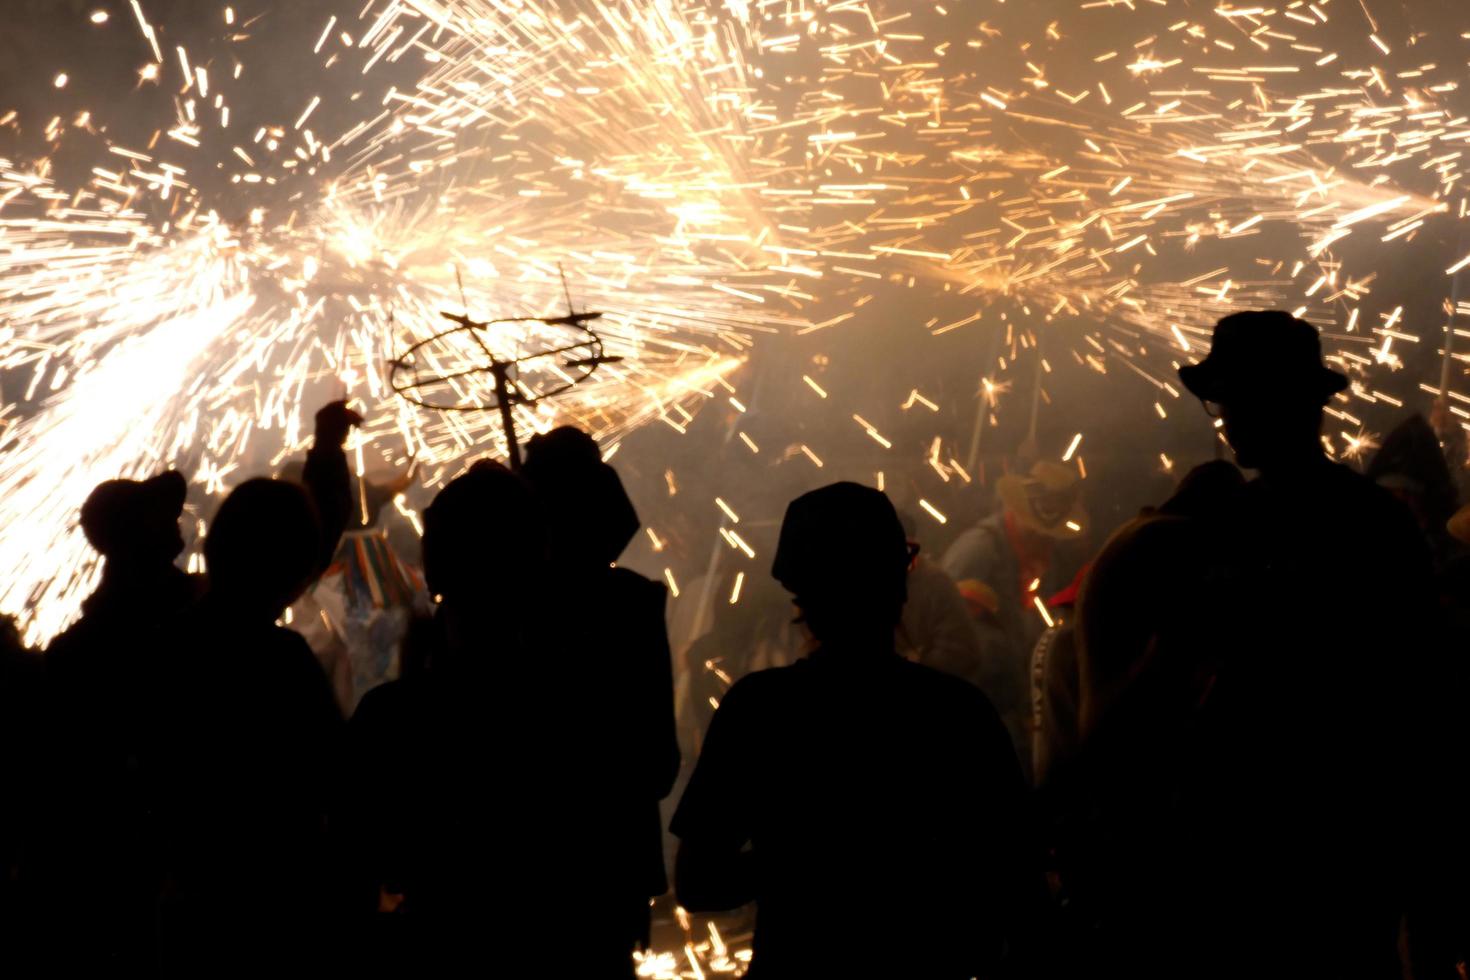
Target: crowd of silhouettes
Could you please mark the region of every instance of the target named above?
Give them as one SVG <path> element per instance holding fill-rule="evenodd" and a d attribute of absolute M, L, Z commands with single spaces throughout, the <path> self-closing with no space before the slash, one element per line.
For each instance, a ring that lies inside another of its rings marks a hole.
<path fill-rule="evenodd" d="M 1349 382 L 1323 362 L 1317 329 L 1282 312 L 1225 317 L 1203 362 L 1179 369 L 1182 383 L 1216 416 L 1241 468 L 1219 460 L 1190 472 L 1171 497 L 1120 528 L 1068 587 L 1052 561 L 1054 543 L 1075 535 L 1083 518 L 1074 471 L 1046 462 L 1002 482 L 1003 509 L 959 539 L 940 565 L 925 565 L 883 492 L 840 481 L 789 503 L 771 568 L 810 647 L 796 663 L 749 671 L 721 695 L 668 829 L 679 840 L 672 885 L 680 905 L 698 914 L 755 906 L 752 977 L 822 977 L 1463 978 L 1470 930 L 1466 828 L 1465 632 L 1456 536 L 1465 533 L 1432 428 L 1410 424 L 1369 478 L 1328 460 L 1320 440 L 1324 408 Z M 532 438 L 519 473 L 482 460 L 446 484 L 423 513 L 422 562 L 435 610 L 408 630 L 399 675 L 366 693 L 348 720 L 312 649 L 282 618 L 329 565 L 354 509 L 344 445 L 359 417 L 340 401 L 323 408 L 299 479 L 246 479 L 220 504 L 203 541 L 206 575 L 178 570 L 187 484 L 177 473 L 103 483 L 85 500 L 79 523 L 104 564 L 80 618 L 39 656 L 0 621 L 0 768 L 9 799 L 0 812 L 2 968 L 10 976 L 227 976 L 351 970 L 386 975 L 627 978 L 650 939 L 650 903 L 670 890 L 660 806 L 681 773 L 664 587 L 616 564 L 641 524 L 620 479 L 589 435 L 566 427 Z M 720 619 L 697 656 L 750 664 L 757 632 Z"/>

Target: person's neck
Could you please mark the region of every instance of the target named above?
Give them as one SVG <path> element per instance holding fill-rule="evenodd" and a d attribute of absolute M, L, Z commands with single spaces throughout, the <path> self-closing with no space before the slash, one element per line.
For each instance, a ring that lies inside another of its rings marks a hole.
<path fill-rule="evenodd" d="M 179 571 L 174 564 L 155 561 L 130 562 L 109 558 L 104 563 L 100 584 L 113 588 L 131 589 L 150 588 L 158 581 L 169 577 Z"/>
<path fill-rule="evenodd" d="M 284 609 L 274 614 L 268 611 L 262 611 L 259 604 L 239 600 L 228 594 L 216 590 L 206 594 L 203 604 L 206 609 L 218 618 L 243 627 L 259 628 L 273 626 L 284 613 Z"/>
<path fill-rule="evenodd" d="M 872 635 L 820 638 L 814 656 L 836 660 L 865 661 L 877 660 L 897 655 L 892 633 L 890 630 L 886 635 Z"/>
<path fill-rule="evenodd" d="M 517 634 L 521 617 L 525 615 L 524 607 L 514 605 L 491 607 L 476 603 L 461 604 L 447 600 L 440 604 L 436 614 L 441 623 L 442 635 L 448 655 L 455 658 L 468 654 L 477 655 L 484 649 L 497 647 L 512 648 L 518 641 Z"/>
<path fill-rule="evenodd" d="M 1314 443 L 1295 452 L 1281 454 L 1270 460 L 1266 460 L 1258 467 L 1262 480 L 1269 484 L 1292 482 L 1300 478 L 1317 472 L 1331 464 L 1319 444 Z"/>

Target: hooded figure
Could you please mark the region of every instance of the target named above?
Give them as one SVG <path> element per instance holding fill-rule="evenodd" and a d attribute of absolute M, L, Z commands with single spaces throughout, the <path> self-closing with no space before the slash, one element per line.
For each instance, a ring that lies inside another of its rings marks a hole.
<path fill-rule="evenodd" d="M 578 771 L 585 772 L 587 798 L 595 801 L 601 846 L 589 852 L 586 879 L 599 882 L 596 891 L 607 912 L 583 927 L 591 943 L 601 943 L 621 976 L 632 970 L 631 952 L 649 941 L 649 899 L 667 891 L 659 802 L 670 792 L 679 770 L 680 757 L 674 709 L 672 663 L 665 622 L 666 587 L 614 564 L 638 530 L 640 522 L 615 470 L 604 462 L 594 440 L 584 432 L 565 426 L 529 441 L 523 471 L 547 520 L 550 588 L 558 601 L 548 611 L 547 633 L 560 659 L 560 703 L 565 724 L 578 746 Z M 584 816 L 567 814 L 565 818 L 580 825 Z"/>

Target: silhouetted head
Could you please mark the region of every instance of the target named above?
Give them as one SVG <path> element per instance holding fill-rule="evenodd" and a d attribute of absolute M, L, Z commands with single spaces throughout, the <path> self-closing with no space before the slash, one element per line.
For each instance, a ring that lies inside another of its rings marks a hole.
<path fill-rule="evenodd" d="M 1263 468 L 1321 459 L 1320 436 L 1322 409 L 1330 398 L 1348 387 L 1348 378 L 1323 364 L 1319 332 L 1309 324 L 1282 311 L 1253 311 L 1227 315 L 1215 327 L 1210 354 L 1201 362 L 1179 368 L 1180 378 L 1188 389 L 1207 404 L 1213 403 L 1224 422 L 1225 434 L 1242 467 Z"/>
<path fill-rule="evenodd" d="M 274 620 L 299 597 L 316 573 L 322 546 L 320 520 L 311 498 L 300 485 L 277 480 L 256 477 L 237 486 L 222 503 L 207 534 L 204 547 L 211 596 L 248 615 Z"/>
<path fill-rule="evenodd" d="M 532 438 L 527 445 L 523 473 L 535 492 L 549 521 L 550 548 L 557 560 L 602 567 L 616 561 L 638 530 L 641 523 L 616 471 L 602 460 L 601 451 L 590 435 L 569 425 Z"/>
<path fill-rule="evenodd" d="M 178 524 L 187 494 L 187 482 L 177 471 L 169 471 L 144 481 L 122 479 L 106 481 L 93 489 L 80 510 L 80 524 L 90 544 L 113 565 L 135 567 L 171 563 L 185 547 Z"/>
<path fill-rule="evenodd" d="M 545 524 L 530 488 L 523 479 L 497 463 L 480 462 L 444 487 L 424 513 L 422 547 L 425 575 L 429 589 L 447 605 L 462 608 L 504 609 L 537 588 L 545 550 Z"/>
<path fill-rule="evenodd" d="M 593 437 L 586 432 L 573 426 L 562 426 L 545 433 L 533 436 L 526 445 L 525 462 L 526 467 L 579 468 L 591 467 L 602 462 L 601 451 Z"/>
<path fill-rule="evenodd" d="M 791 593 L 812 633 L 823 643 L 849 641 L 890 643 L 906 598 L 910 556 L 905 533 L 890 500 L 881 492 L 855 483 L 841 482 L 807 493 L 791 503 L 786 511 L 771 573 Z"/>

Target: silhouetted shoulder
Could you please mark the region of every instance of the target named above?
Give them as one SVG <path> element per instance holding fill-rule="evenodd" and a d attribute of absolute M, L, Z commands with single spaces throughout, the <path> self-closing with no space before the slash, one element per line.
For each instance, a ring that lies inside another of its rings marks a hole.
<path fill-rule="evenodd" d="M 946 706 L 957 713 L 970 715 L 977 724 L 994 727 L 1001 732 L 1004 728 L 998 712 L 989 698 L 980 688 L 966 679 L 943 672 L 928 666 L 900 658 L 895 666 L 899 676 L 916 690 L 928 694 L 936 704 Z"/>
<path fill-rule="evenodd" d="M 350 720 L 351 727 L 355 730 L 372 728 L 400 718 L 413 700 L 413 681 L 402 679 L 384 683 L 367 692 L 360 701 Z"/>
<path fill-rule="evenodd" d="M 894 655 L 874 664 L 836 664 L 828 666 L 807 658 L 790 665 L 770 668 L 751 673 L 736 681 L 721 702 L 721 710 L 739 710 L 761 715 L 776 702 L 856 685 L 882 688 L 888 696 L 974 714 L 1000 724 L 998 714 L 987 696 L 976 686 L 967 680 Z"/>
<path fill-rule="evenodd" d="M 617 566 L 609 570 L 609 590 L 616 596 L 628 598 L 641 603 L 656 604 L 661 612 L 666 602 L 667 587 L 661 582 L 655 581 L 627 568 Z"/>

